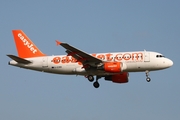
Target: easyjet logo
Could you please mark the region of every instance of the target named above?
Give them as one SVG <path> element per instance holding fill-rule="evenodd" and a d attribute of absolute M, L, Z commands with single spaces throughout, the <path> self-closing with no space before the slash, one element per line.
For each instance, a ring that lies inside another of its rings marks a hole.
<path fill-rule="evenodd" d="M 137 52 L 139 53 L 133 52 L 135 53 L 119 53 L 113 54 L 109 53 L 105 54 L 90 54 L 93 56 L 102 60 L 107 61 L 113 62 L 114 61 L 119 62 L 123 61 L 138 62 L 142 62 L 143 60 L 143 53 L 141 52 Z M 80 64 L 82 63 L 80 62 L 71 56 L 62 56 L 64 57 L 57 56 L 59 57 L 54 57 L 52 61 L 54 64 L 65 63 L 74 63 L 78 62 Z M 112 65 L 109 67 L 114 67 L 117 65 Z"/>
<path fill-rule="evenodd" d="M 104 54 L 93 54 L 91 55 L 102 60 L 111 61 L 123 61 L 121 60 L 128 61 L 142 61 L 143 59 L 143 53 L 139 52 L 140 53 L 124 53 L 110 54 L 112 53 Z"/>
<path fill-rule="evenodd" d="M 24 44 L 28 49 L 29 47 L 30 52 L 31 50 L 34 55 L 37 51 L 38 50 L 34 48 L 34 45 L 27 40 L 26 39 L 21 33 L 18 33 L 18 36 L 20 39 Z"/>

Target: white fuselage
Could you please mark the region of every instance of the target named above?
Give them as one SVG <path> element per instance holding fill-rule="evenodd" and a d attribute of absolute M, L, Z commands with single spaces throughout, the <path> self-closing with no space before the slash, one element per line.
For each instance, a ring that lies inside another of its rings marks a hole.
<path fill-rule="evenodd" d="M 104 61 L 115 62 L 120 62 L 123 64 L 122 68 L 122 72 L 139 72 L 148 70 L 149 71 L 159 70 L 164 69 L 170 67 L 173 63 L 170 59 L 166 58 L 161 54 L 156 52 L 144 51 L 138 51 L 136 52 L 123 52 L 109 53 L 105 53 L 91 54 L 91 55 L 100 59 Z M 59 55 L 55 56 L 48 56 L 29 58 L 25 58 L 28 60 L 32 62 L 33 63 L 27 64 L 20 64 L 13 60 L 9 62 L 9 64 L 15 66 L 24 68 L 29 69 L 46 72 L 50 73 L 61 74 L 66 74 L 85 75 L 89 74 L 96 75 L 105 75 L 116 74 L 114 73 L 109 73 L 102 71 L 97 70 L 87 71 L 83 68 L 83 66 L 80 62 L 76 62 L 76 61 L 73 57 L 65 55 Z"/>

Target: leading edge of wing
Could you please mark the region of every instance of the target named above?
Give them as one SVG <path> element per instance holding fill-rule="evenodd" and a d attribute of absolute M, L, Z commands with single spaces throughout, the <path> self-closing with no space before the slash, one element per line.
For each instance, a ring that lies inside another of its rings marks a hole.
<path fill-rule="evenodd" d="M 66 49 L 66 51 L 68 54 L 69 55 L 77 59 L 78 61 L 83 62 L 88 62 L 93 63 L 91 62 L 96 63 L 100 63 L 103 61 L 87 53 L 72 46 L 66 43 L 58 42 L 60 41 L 56 40 L 56 44 L 59 45 L 60 45 Z"/>

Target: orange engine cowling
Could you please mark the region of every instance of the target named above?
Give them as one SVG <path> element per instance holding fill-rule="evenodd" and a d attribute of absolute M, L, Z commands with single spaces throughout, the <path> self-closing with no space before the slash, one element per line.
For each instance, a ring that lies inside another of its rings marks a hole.
<path fill-rule="evenodd" d="M 122 64 L 121 62 L 105 62 L 104 65 L 104 70 L 107 72 L 116 73 L 120 73 L 121 72 Z"/>
<path fill-rule="evenodd" d="M 127 83 L 128 81 L 128 76 L 130 75 L 126 72 L 124 72 L 119 74 L 106 76 L 105 77 L 104 79 L 110 81 L 114 82 L 115 83 Z"/>

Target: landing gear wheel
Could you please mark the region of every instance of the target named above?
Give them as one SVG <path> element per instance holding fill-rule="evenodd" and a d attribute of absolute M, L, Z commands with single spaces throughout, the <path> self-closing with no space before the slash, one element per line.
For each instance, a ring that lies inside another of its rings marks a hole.
<path fill-rule="evenodd" d="M 148 82 L 152 81 L 151 80 L 149 76 L 149 71 L 147 70 L 145 71 L 146 75 L 146 81 Z"/>
<path fill-rule="evenodd" d="M 92 75 L 88 75 L 87 77 L 90 82 L 93 82 L 94 81 L 94 77 Z"/>
<path fill-rule="evenodd" d="M 95 88 L 99 88 L 100 84 L 98 82 L 94 82 L 93 85 Z"/>
<path fill-rule="evenodd" d="M 147 82 L 150 82 L 151 80 L 148 76 L 146 79 Z"/>

